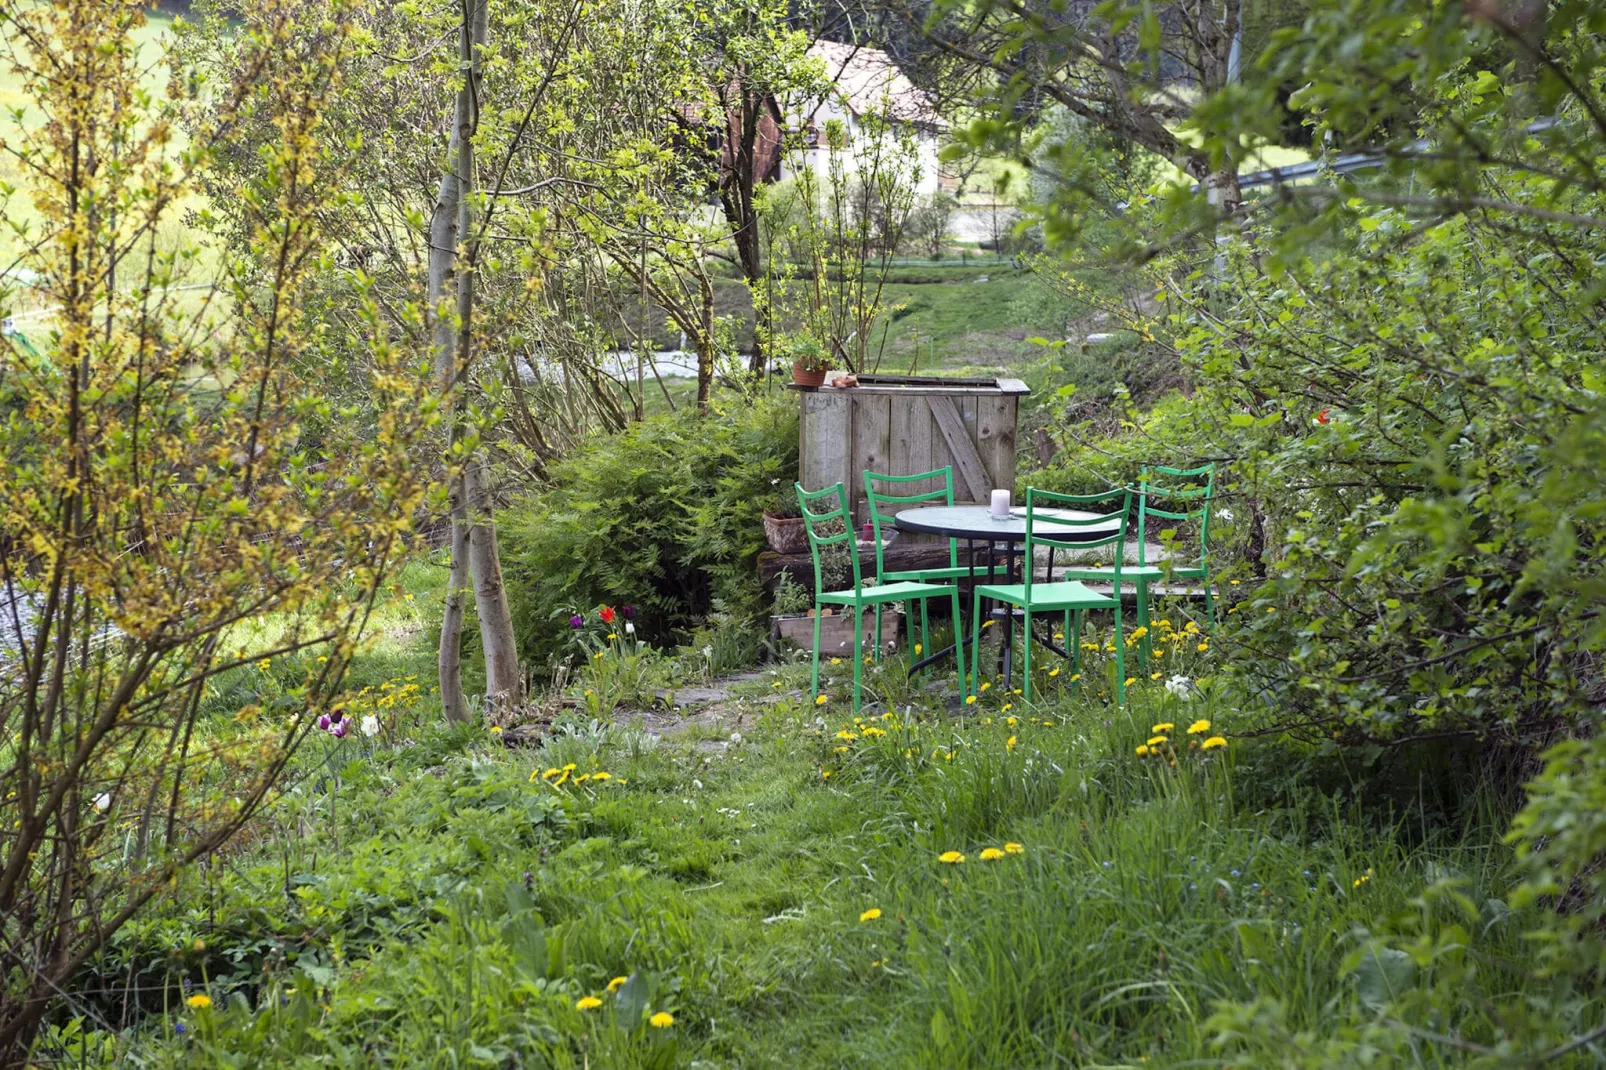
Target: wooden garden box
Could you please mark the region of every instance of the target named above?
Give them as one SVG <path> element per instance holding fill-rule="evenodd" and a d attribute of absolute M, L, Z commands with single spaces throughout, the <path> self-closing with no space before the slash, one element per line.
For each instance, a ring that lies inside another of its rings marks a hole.
<path fill-rule="evenodd" d="M 855 388 L 796 388 L 800 397 L 800 479 L 806 489 L 819 491 L 841 480 L 848 488 L 856 525 L 869 521 L 862 472 L 866 470 L 894 475 L 906 475 L 952 465 L 956 504 L 986 504 L 992 489 L 1014 490 L 1019 399 L 1030 391 L 1019 379 L 864 375 Z M 924 484 L 909 484 L 900 490 L 905 494 L 941 487 L 940 480 Z"/>

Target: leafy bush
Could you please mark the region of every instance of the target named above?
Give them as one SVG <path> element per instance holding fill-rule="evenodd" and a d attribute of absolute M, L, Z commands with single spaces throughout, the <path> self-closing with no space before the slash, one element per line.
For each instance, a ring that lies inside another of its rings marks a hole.
<path fill-rule="evenodd" d="M 552 486 L 515 503 L 498 517 L 503 561 L 521 650 L 537 667 L 562 653 L 570 638 L 569 615 L 602 604 L 635 604 L 640 611 L 634 622 L 642 638 L 666 646 L 684 637 L 721 602 L 730 614 L 755 620 L 767 610 L 755 563 L 765 544 L 761 513 L 778 488 L 794 482 L 797 474 L 797 426 L 794 405 L 788 397 L 747 399 L 704 415 L 689 412 L 651 417 L 614 436 L 596 439 L 555 467 Z"/>

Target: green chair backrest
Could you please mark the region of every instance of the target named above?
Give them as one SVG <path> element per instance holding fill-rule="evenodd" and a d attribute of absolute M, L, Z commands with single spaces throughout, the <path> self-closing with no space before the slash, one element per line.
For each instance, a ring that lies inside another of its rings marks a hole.
<path fill-rule="evenodd" d="M 949 506 L 954 505 L 953 474 L 951 465 L 939 469 L 914 475 L 902 476 L 885 475 L 864 470 L 863 474 L 876 546 L 876 566 L 878 578 L 884 574 L 883 547 L 881 528 L 883 521 L 893 521 L 893 512 L 882 512 L 882 505 L 903 505 L 926 502 L 940 502 Z M 890 484 L 894 487 L 940 479 L 944 486 L 925 491 L 908 494 L 885 493 L 876 489 L 876 483 Z M 949 538 L 950 566 L 957 566 L 957 540 Z"/>
<path fill-rule="evenodd" d="M 1144 466 L 1140 473 L 1138 490 L 1139 498 L 1137 541 L 1139 548 L 1139 565 L 1146 565 L 1147 523 L 1150 516 L 1179 523 L 1194 523 L 1198 524 L 1199 556 L 1197 567 L 1208 568 L 1208 531 L 1214 484 L 1215 464 L 1211 463 L 1192 469 L 1179 469 L 1162 466 Z M 1161 486 L 1152 478 L 1156 475 L 1184 481 L 1184 486 Z M 1166 509 L 1155 505 L 1156 500 L 1164 505 L 1174 503 L 1181 505 L 1198 502 L 1197 508 Z"/>
<path fill-rule="evenodd" d="M 1132 491 L 1128 486 L 1092 495 L 1070 495 L 1028 488 L 1026 494 L 1025 539 L 1023 570 L 1026 600 L 1031 598 L 1036 546 L 1041 543 L 1054 548 L 1093 548 L 1114 544 L 1112 580 L 1118 593 L 1121 588 L 1121 572 L 1130 514 Z M 1077 506 L 1115 504 L 1119 507 L 1105 514 L 1082 520 L 1043 517 L 1040 522 L 1036 514 L 1043 503 Z M 1080 537 L 1088 529 L 1102 529 L 1114 517 L 1118 522 L 1109 533 L 1092 538 Z"/>
<path fill-rule="evenodd" d="M 816 600 L 824 592 L 821 548 L 846 543 L 846 551 L 851 562 L 852 586 L 855 591 L 862 587 L 861 571 L 846 489 L 841 481 L 830 487 L 816 492 L 806 491 L 800 483 L 795 484 L 800 509 L 809 541 L 815 576 L 815 588 Z M 834 497 L 837 507 L 817 512 L 812 506 Z"/>

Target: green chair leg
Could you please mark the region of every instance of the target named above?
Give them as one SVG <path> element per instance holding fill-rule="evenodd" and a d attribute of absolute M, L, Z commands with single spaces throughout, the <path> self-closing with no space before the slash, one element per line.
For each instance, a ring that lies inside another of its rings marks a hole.
<path fill-rule="evenodd" d="M 960 602 L 957 584 L 951 590 L 951 604 L 953 627 L 953 644 L 961 703 L 967 696 L 965 677 L 964 649 L 962 619 L 960 612 Z"/>
<path fill-rule="evenodd" d="M 1074 612 L 1074 632 L 1071 649 L 1072 657 L 1072 671 L 1073 677 L 1081 677 L 1081 639 L 1084 611 L 1079 609 Z M 1082 685 L 1079 678 L 1073 681 L 1078 691 Z M 1072 635 L 1072 631 L 1068 631 L 1066 635 Z"/>
<path fill-rule="evenodd" d="M 1136 592 L 1138 625 L 1143 631 L 1138 650 L 1140 668 L 1146 669 L 1151 651 L 1151 645 L 1148 630 L 1150 616 L 1149 611 L 1149 585 L 1147 579 L 1139 579 L 1136 584 Z M 1120 598 L 1120 593 L 1116 591 L 1116 597 Z"/>
<path fill-rule="evenodd" d="M 1032 615 L 1029 608 L 1024 608 L 1023 613 L 1023 705 L 1029 705 L 1032 698 L 1032 647 L 1034 641 L 1032 631 Z"/>
<path fill-rule="evenodd" d="M 881 656 L 882 644 L 882 615 L 880 606 L 873 607 L 875 615 L 874 640 L 875 638 L 873 656 L 879 661 Z M 862 648 L 859 653 L 862 658 Z"/>
<path fill-rule="evenodd" d="M 1213 630 L 1216 622 L 1214 607 L 1214 601 L 1212 593 L 1212 586 L 1209 576 L 1207 575 L 1203 578 L 1204 586 L 1204 592 L 1207 623 L 1206 627 L 1207 631 Z"/>
<path fill-rule="evenodd" d="M 922 652 L 930 649 L 928 622 L 928 601 L 923 598 L 920 602 L 920 631 Z M 912 625 L 912 614 L 910 620 Z"/>
<path fill-rule="evenodd" d="M 981 643 L 981 599 L 979 591 L 973 593 L 973 603 L 971 645 L 971 689 L 970 694 L 980 695 L 979 655 Z"/>
<path fill-rule="evenodd" d="M 1120 601 L 1117 597 L 1114 611 L 1115 625 L 1115 634 L 1116 672 L 1115 686 L 1117 705 L 1125 706 L 1125 683 L 1124 640 L 1122 624 L 1122 611 Z"/>
<path fill-rule="evenodd" d="M 815 609 L 813 625 L 813 648 L 811 682 L 811 698 L 817 702 L 820 693 L 819 688 L 819 683 L 821 628 L 821 608 L 817 605 Z"/>
<path fill-rule="evenodd" d="M 864 626 L 861 606 L 855 603 L 854 612 L 855 616 L 853 670 L 854 668 L 853 701 L 852 707 L 854 714 L 858 714 L 861 706 L 861 694 L 863 661 L 862 646 Z"/>

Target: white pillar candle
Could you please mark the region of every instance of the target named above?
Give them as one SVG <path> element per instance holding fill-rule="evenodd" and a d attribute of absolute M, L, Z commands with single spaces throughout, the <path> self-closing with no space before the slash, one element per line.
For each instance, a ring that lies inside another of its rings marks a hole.
<path fill-rule="evenodd" d="M 1010 491 L 1006 489 L 993 489 L 991 493 L 991 514 L 996 517 L 1007 517 L 1010 512 Z"/>

